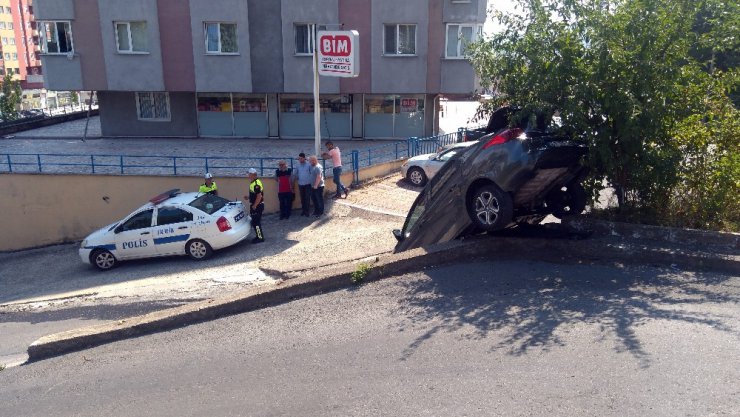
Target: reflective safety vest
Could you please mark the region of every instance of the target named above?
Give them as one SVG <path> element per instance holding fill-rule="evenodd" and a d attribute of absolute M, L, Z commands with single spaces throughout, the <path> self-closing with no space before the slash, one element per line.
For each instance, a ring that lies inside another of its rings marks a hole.
<path fill-rule="evenodd" d="M 212 183 L 210 187 L 205 184 L 200 185 L 198 193 L 210 193 L 216 191 L 217 191 L 217 186 L 215 181 L 212 181 Z"/>
<path fill-rule="evenodd" d="M 258 179 L 256 179 L 250 183 L 249 190 L 249 199 L 252 204 L 256 201 L 257 194 L 261 194 L 263 191 L 263 185 L 260 179 L 256 178 Z M 263 201 L 259 203 L 263 205 L 264 201 L 263 199 Z"/>

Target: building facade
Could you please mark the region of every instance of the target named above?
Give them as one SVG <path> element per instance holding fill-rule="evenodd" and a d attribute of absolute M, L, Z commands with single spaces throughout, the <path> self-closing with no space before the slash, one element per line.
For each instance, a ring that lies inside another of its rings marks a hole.
<path fill-rule="evenodd" d="M 360 75 L 355 78 L 320 77 L 321 130 L 323 138 L 396 138 L 431 135 L 435 129 L 438 99 L 442 95 L 469 95 L 477 89 L 475 72 L 464 56 L 465 43 L 480 36 L 487 11 L 485 0 L 126 0 L 35 0 L 35 15 L 40 27 L 45 87 L 52 90 L 97 90 L 104 136 L 192 136 L 301 138 L 314 136 L 311 27 L 333 30 L 357 30 L 360 35 Z"/>

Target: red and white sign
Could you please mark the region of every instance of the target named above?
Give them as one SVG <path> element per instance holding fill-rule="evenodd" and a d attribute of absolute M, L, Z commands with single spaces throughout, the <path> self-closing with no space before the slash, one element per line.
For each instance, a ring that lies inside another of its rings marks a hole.
<path fill-rule="evenodd" d="M 359 74 L 359 33 L 354 30 L 349 31 L 319 31 L 317 35 L 318 43 L 318 71 L 320 75 L 338 77 L 357 77 Z"/>
<path fill-rule="evenodd" d="M 418 100 L 414 98 L 401 98 L 401 112 L 414 112 L 418 111 Z"/>

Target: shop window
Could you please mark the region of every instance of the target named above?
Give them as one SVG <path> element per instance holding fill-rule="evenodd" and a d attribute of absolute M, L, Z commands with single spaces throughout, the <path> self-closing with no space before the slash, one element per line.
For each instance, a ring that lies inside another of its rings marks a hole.
<path fill-rule="evenodd" d="M 391 95 L 384 96 L 374 95 L 365 95 L 365 136 L 373 138 L 405 138 L 415 136 L 423 136 L 424 130 L 424 111 L 425 101 L 423 96 L 411 95 L 407 96 Z"/>
<path fill-rule="evenodd" d="M 206 52 L 209 54 L 234 54 L 238 53 L 237 34 L 237 25 L 234 23 L 218 23 L 205 23 L 205 32 Z"/>
<path fill-rule="evenodd" d="M 146 22 L 115 22 L 115 31 L 117 42 L 117 49 L 119 53 L 129 54 L 136 53 L 144 53 L 148 51 L 147 40 L 147 29 Z"/>
<path fill-rule="evenodd" d="M 42 52 L 48 54 L 62 54 L 73 53 L 73 41 L 70 21 L 46 21 L 48 22 L 43 22 L 41 34 L 42 38 Z"/>
<path fill-rule="evenodd" d="M 205 136 L 232 136 L 234 132 L 233 125 L 233 111 L 231 93 L 198 93 L 197 98 L 198 121 L 201 134 Z"/>
<path fill-rule="evenodd" d="M 478 39 L 482 36 L 482 25 L 474 24 L 447 24 L 446 45 L 446 58 L 464 58 L 467 46 Z"/>
<path fill-rule="evenodd" d="M 168 93 L 164 92 L 136 92 L 136 100 L 138 119 L 145 121 L 170 121 L 170 106 Z"/>
<path fill-rule="evenodd" d="M 305 98 L 281 98 L 280 105 L 280 111 L 283 113 L 312 113 L 314 110 L 314 103 L 312 98 L 307 97 Z"/>
<path fill-rule="evenodd" d="M 267 137 L 269 132 L 267 113 L 267 104 L 266 95 L 260 94 L 234 93 L 232 95 L 233 105 L 234 135 L 242 137 Z"/>
<path fill-rule="evenodd" d="M 416 55 L 416 24 L 386 24 L 384 27 L 384 55 Z"/>

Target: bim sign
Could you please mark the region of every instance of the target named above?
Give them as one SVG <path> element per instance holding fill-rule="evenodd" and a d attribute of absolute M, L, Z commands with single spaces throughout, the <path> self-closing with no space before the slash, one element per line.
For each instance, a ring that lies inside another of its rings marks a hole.
<path fill-rule="evenodd" d="M 320 75 L 339 77 L 355 77 L 359 75 L 359 33 L 356 31 L 319 31 L 317 36 L 318 42 L 318 70 Z"/>

